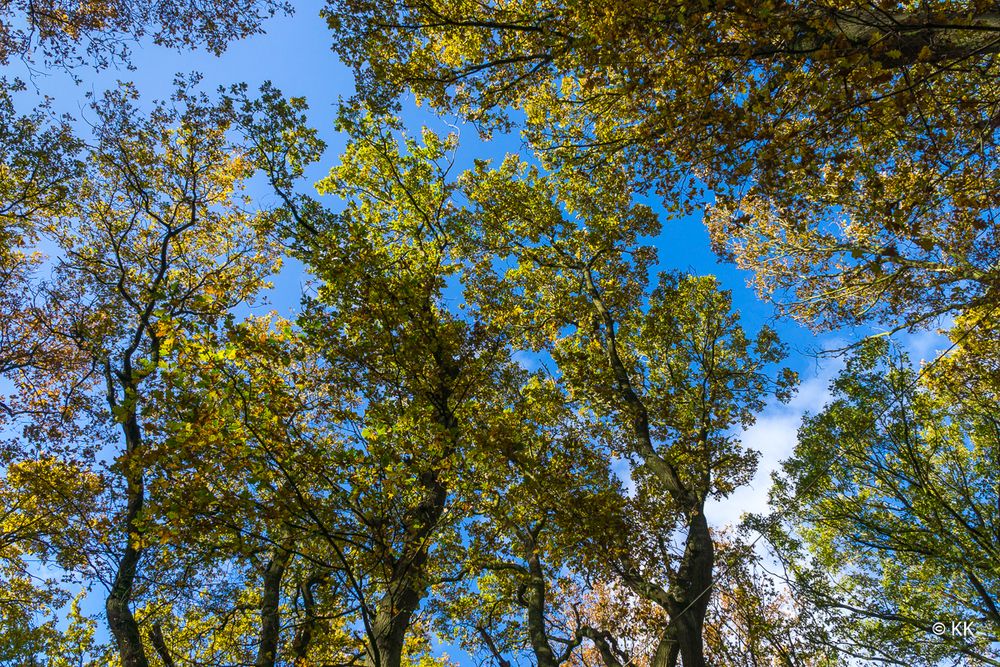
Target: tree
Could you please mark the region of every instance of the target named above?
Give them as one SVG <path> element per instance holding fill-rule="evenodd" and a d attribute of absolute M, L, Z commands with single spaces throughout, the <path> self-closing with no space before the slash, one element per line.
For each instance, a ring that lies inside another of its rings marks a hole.
<path fill-rule="evenodd" d="M 474 452 L 481 460 L 477 514 L 468 523 L 464 560 L 465 578 L 446 587 L 435 606 L 442 629 L 472 652 L 502 667 L 526 660 L 547 667 L 576 663 L 586 643 L 594 641 L 609 645 L 603 633 L 588 625 L 578 609 L 589 586 L 585 571 L 588 538 L 609 528 L 602 520 L 620 506 L 621 489 L 611 470 L 606 442 L 602 442 L 603 425 L 575 412 L 557 381 L 541 372 L 513 371 L 507 385 L 495 388 L 506 397 L 497 403 L 506 407 L 491 416 L 487 438 Z"/>
<path fill-rule="evenodd" d="M 49 515 L 44 510 L 49 504 L 52 495 L 72 495 L 84 503 L 94 498 L 100 482 L 92 475 L 76 475 L 48 457 L 33 462 L 10 467 L 0 482 L 0 507 L 4 508 L 0 521 L 0 582 L 4 590 L 0 598 L 0 665 L 12 667 L 23 664 L 31 656 L 58 654 L 60 648 L 68 654 L 75 649 L 58 629 L 59 610 L 67 604 L 70 597 L 58 577 L 38 572 L 32 561 L 38 550 L 44 550 L 47 536 L 72 531 L 73 527 L 62 515 Z M 47 477 L 46 495 L 22 493 L 25 486 L 36 486 L 29 481 L 36 475 Z M 71 613 L 79 615 L 75 599 Z"/>
<path fill-rule="evenodd" d="M 64 0 L 15 0 L 0 7 L 0 66 L 20 58 L 30 69 L 37 66 L 58 67 L 73 71 L 88 64 L 99 68 L 129 63 L 129 45 L 147 35 L 157 44 L 171 48 L 194 48 L 202 45 L 219 55 L 231 41 L 261 32 L 263 20 L 275 14 L 292 12 L 292 5 L 282 0 L 258 0 L 238 6 L 222 0 L 201 3 L 193 0 L 72 2 Z M 23 274 L 34 260 L 22 251 L 36 240 L 34 225 L 42 218 L 58 215 L 70 204 L 65 201 L 68 192 L 75 192 L 81 174 L 80 163 L 75 157 L 82 147 L 82 139 L 75 136 L 68 118 L 52 118 L 47 98 L 28 114 L 18 114 L 14 103 L 25 88 L 23 81 L 0 78 L 0 286 L 5 297 L 24 288 Z M 7 358 L 18 332 L 7 328 L 10 304 L 4 298 L 0 310 L 0 370 L 21 361 Z"/>
<path fill-rule="evenodd" d="M 639 240 L 659 228 L 650 210 L 633 204 L 621 170 L 565 171 L 544 178 L 512 157 L 498 170 L 491 174 L 482 163 L 466 179 L 470 199 L 481 206 L 485 243 L 507 265 L 499 270 L 495 259 L 477 267 L 472 299 L 500 325 L 523 334 L 522 341 L 537 350 L 548 349 L 557 364 L 569 398 L 612 425 L 619 453 L 631 459 L 637 494 L 629 513 L 612 522 L 623 540 L 604 545 L 602 553 L 611 570 L 638 594 L 661 606 L 671 619 L 659 639 L 657 664 L 676 665 L 679 656 L 686 667 L 705 664 L 702 630 L 713 583 L 714 545 L 704 510 L 708 497 L 723 498 L 753 475 L 757 455 L 742 448 L 730 430 L 735 424 L 749 425 L 771 391 L 786 400 L 795 376 L 786 370 L 773 379 L 766 370 L 785 356 L 774 332 L 766 328 L 750 339 L 731 310 L 731 300 L 714 279 L 661 275 L 657 289 L 646 293 L 647 272 L 656 255 Z M 683 541 L 682 554 L 672 555 L 662 546 L 678 533 Z"/>
<path fill-rule="evenodd" d="M 363 633 L 358 642 L 365 660 L 374 667 L 398 667 L 406 660 L 418 614 L 432 585 L 455 574 L 459 544 L 458 526 L 468 515 L 476 474 L 466 459 L 490 408 L 490 387 L 500 380 L 506 358 L 504 336 L 451 306 L 445 292 L 468 262 L 468 221 L 453 200 L 456 185 L 447 181 L 454 141 L 424 130 L 420 139 L 398 136 L 402 129 L 397 122 L 347 110 L 340 121 L 352 136 L 341 162 L 320 185 L 321 192 L 336 192 L 348 200 L 344 212 L 334 215 L 301 198 L 291 218 L 295 253 L 320 280 L 316 295 L 306 300 L 300 322 L 304 336 L 323 363 L 313 377 L 333 395 L 343 396 L 343 408 L 326 423 L 326 432 L 295 467 L 277 462 L 290 473 L 292 511 L 313 542 L 321 544 L 324 552 L 313 556 L 331 573 L 357 613 Z"/>
<path fill-rule="evenodd" d="M 925 375 L 914 370 L 906 357 L 881 340 L 858 349 L 833 385 L 833 401 L 820 413 L 804 421 L 794 456 L 786 464 L 773 493 L 786 529 L 773 531 L 798 591 L 823 612 L 837 631 L 832 639 L 865 658 L 923 664 L 1000 664 L 995 648 L 1000 626 L 997 595 L 998 552 L 996 546 L 997 458 L 1000 447 L 997 428 L 995 394 L 967 401 L 947 372 Z"/>
<path fill-rule="evenodd" d="M 512 108 L 524 111 L 526 134 L 546 162 L 600 164 L 613 155 L 633 170 L 639 189 L 657 189 L 670 210 L 683 212 L 702 204 L 702 185 L 715 197 L 707 217 L 717 248 L 756 273 L 755 284 L 764 295 L 778 295 L 785 310 L 811 324 L 826 327 L 863 320 L 901 327 L 928 325 L 938 316 L 963 312 L 996 299 L 997 104 L 996 73 L 1000 23 L 989 5 L 945 0 L 923 4 L 783 1 L 722 3 L 617 2 L 593 4 L 507 0 L 476 5 L 448 0 L 330 0 L 326 12 L 340 56 L 355 69 L 360 96 L 388 106 L 407 87 L 439 109 L 458 111 L 489 126 Z"/>
<path fill-rule="evenodd" d="M 230 42 L 262 31 L 262 22 L 272 15 L 292 12 L 292 5 L 282 0 L 258 0 L 235 8 L 232 3 L 216 0 L 207 3 L 190 0 L 149 2 L 118 0 L 102 2 L 73 2 L 62 0 L 19 0 L 6 3 L 0 11 L 0 64 L 5 66 L 20 58 L 30 69 L 40 65 L 73 71 L 87 65 L 99 68 L 129 63 L 129 44 L 148 36 L 157 44 L 170 48 L 193 48 L 202 46 L 219 55 Z M 28 115 L 15 112 L 15 97 L 26 88 L 21 80 L 0 80 L 0 174 L 0 239 L 4 251 L 0 258 L 0 278 L 5 286 L 19 261 L 18 247 L 33 240 L 31 222 L 41 216 L 54 215 L 80 175 L 79 162 L 72 158 L 83 142 L 75 136 L 67 118 L 50 118 L 47 99 Z"/>
<path fill-rule="evenodd" d="M 7 472 L 23 471 L 18 494 L 46 501 L 26 510 L 29 521 L 45 515 L 60 517 L 70 528 L 45 534 L 31 549 L 45 559 L 106 587 L 106 616 L 123 667 L 144 667 L 150 663 L 133 607 L 145 589 L 142 568 L 158 551 L 151 539 L 157 519 L 147 511 L 150 490 L 161 486 L 157 457 L 164 445 L 164 407 L 156 401 L 162 367 L 188 332 L 219 321 L 258 292 L 281 260 L 266 234 L 272 215 L 267 211 L 251 212 L 242 187 L 258 171 L 254 153 L 235 130 L 232 101 L 214 102 L 182 81 L 171 99 L 142 114 L 135 89 L 127 85 L 95 102 L 95 145 L 88 150 L 80 189 L 66 212 L 44 224 L 41 231 L 58 249 L 49 279 L 37 280 L 33 293 L 23 294 L 26 326 L 45 353 L 8 374 L 18 390 L 12 409 L 23 416 L 26 430 Z M 96 485 L 91 502 L 72 491 L 54 488 L 52 472 L 31 473 L 39 453 L 51 459 L 51 467 L 66 477 L 93 475 Z"/>
<path fill-rule="evenodd" d="M 238 6 L 226 1 L 197 2 L 193 0 L 146 2 L 119 0 L 96 2 L 74 2 L 63 0 L 15 0 L 0 7 L 0 65 L 6 66 L 18 58 L 30 68 L 38 66 L 65 68 L 71 72 L 88 65 L 100 68 L 129 63 L 129 44 L 146 37 L 167 48 L 194 48 L 202 46 L 219 55 L 230 42 L 262 31 L 262 22 L 278 13 L 291 13 L 292 5 L 282 0 L 258 0 Z M 41 217 L 57 215 L 67 204 L 64 199 L 80 178 L 80 163 L 74 157 L 83 144 L 74 134 L 68 118 L 51 118 L 48 99 L 27 115 L 15 112 L 15 100 L 26 87 L 20 80 L 0 80 L 0 237 L 0 285 L 5 295 L 21 289 L 13 283 L 31 260 L 20 251 L 35 240 L 33 224 Z M 7 338 L 16 337 L 16 332 L 0 329 L 0 369 L 11 362 L 4 357 Z"/>
<path fill-rule="evenodd" d="M 266 317 L 230 322 L 217 329 L 207 327 L 188 339 L 164 375 L 166 391 L 156 399 L 169 406 L 169 436 L 159 464 L 169 471 L 169 483 L 159 490 L 156 515 L 171 517 L 169 523 L 159 526 L 161 540 L 172 546 L 168 556 L 196 564 L 185 573 L 189 584 L 179 591 L 163 590 L 150 606 L 157 609 L 161 650 L 181 660 L 215 664 L 253 664 L 259 667 L 310 662 L 348 664 L 357 656 L 358 642 L 346 624 L 358 618 L 327 561 L 331 557 L 323 539 L 310 530 L 316 519 L 341 509 L 341 494 L 336 484 L 346 478 L 348 456 L 338 448 L 334 425 L 351 398 L 329 385 L 319 357 L 288 321 Z"/>

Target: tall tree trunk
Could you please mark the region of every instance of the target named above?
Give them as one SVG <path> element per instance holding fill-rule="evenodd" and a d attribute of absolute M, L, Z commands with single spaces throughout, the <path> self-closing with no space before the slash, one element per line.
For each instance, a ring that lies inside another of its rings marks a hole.
<path fill-rule="evenodd" d="M 144 479 L 141 464 L 133 460 L 141 445 L 141 434 L 134 411 L 128 415 L 123 427 L 126 439 L 126 456 L 122 466 L 127 486 L 127 501 L 124 525 L 126 536 L 126 544 L 105 603 L 106 612 L 109 628 L 116 642 L 122 667 L 148 667 L 149 663 L 144 648 L 138 624 L 131 610 L 132 595 L 139 562 L 143 552 L 139 546 L 141 535 L 137 522 L 144 503 Z"/>
<path fill-rule="evenodd" d="M 696 489 L 688 488 L 675 465 L 668 457 L 661 456 L 654 446 L 647 407 L 633 385 L 629 372 L 619 353 L 614 319 L 604 303 L 591 270 L 585 269 L 583 276 L 591 301 L 603 326 L 604 348 L 614 380 L 614 388 L 628 414 L 635 437 L 636 451 L 652 474 L 656 476 L 673 499 L 683 508 L 687 508 L 688 530 L 684 556 L 676 577 L 671 581 L 670 602 L 667 610 L 670 616 L 670 625 L 654 657 L 654 662 L 661 660 L 666 667 L 675 667 L 679 655 L 685 667 L 705 667 L 702 632 L 710 596 L 714 559 L 714 548 L 704 512 L 704 500 Z"/>
<path fill-rule="evenodd" d="M 385 593 L 376 603 L 374 617 L 369 627 L 368 663 L 373 667 L 401 667 L 405 638 L 413 617 L 426 593 L 428 585 L 426 567 L 429 549 L 447 505 L 448 488 L 441 478 L 440 469 L 442 463 L 457 453 L 461 437 L 458 420 L 451 404 L 454 383 L 460 372 L 460 367 L 449 355 L 435 333 L 427 343 L 438 373 L 437 386 L 424 396 L 432 408 L 434 422 L 440 427 L 444 445 L 441 455 L 420 472 L 418 477 L 423 493 L 419 503 L 406 511 L 403 522 L 405 536 L 399 557 L 388 562 L 390 574 Z M 435 331 L 438 324 L 430 301 L 424 304 L 427 320 L 432 323 Z"/>
<path fill-rule="evenodd" d="M 703 635 L 704 623 L 712 591 L 714 560 L 714 546 L 702 505 L 688 515 L 688 531 L 684 555 L 675 580 L 671 584 L 670 632 L 670 640 L 676 647 L 668 647 L 666 667 L 675 667 L 678 654 L 684 667 L 705 667 Z"/>
<path fill-rule="evenodd" d="M 558 663 L 550 643 L 545 625 L 546 581 L 541 562 L 532 539 L 528 544 L 530 551 L 527 558 L 529 577 L 524 593 L 523 600 L 526 610 L 528 632 L 531 645 L 536 658 L 537 667 L 558 667 Z"/>
<path fill-rule="evenodd" d="M 651 667 L 672 667 L 676 665 L 679 655 L 679 644 L 676 636 L 676 632 L 674 626 L 669 626 L 660 638 L 652 660 Z"/>
<path fill-rule="evenodd" d="M 409 583 L 403 583 L 391 589 L 378 602 L 372 627 L 373 641 L 369 648 L 369 663 L 374 667 L 400 667 L 402 662 L 406 633 L 410 625 L 412 618 L 425 594 L 425 589 L 421 586 L 417 587 Z"/>
<path fill-rule="evenodd" d="M 291 544 L 275 545 L 275 550 L 264 572 L 261 607 L 261 626 L 257 656 L 254 663 L 255 667 L 274 667 L 277 657 L 280 638 L 281 617 L 280 612 L 280 597 L 283 578 L 291 557 Z"/>
<path fill-rule="evenodd" d="M 428 548 L 445 508 L 448 494 L 445 485 L 440 481 L 438 471 L 430 470 L 420 476 L 426 491 L 422 500 L 406 519 L 407 537 L 400 557 L 392 563 L 390 580 L 386 592 L 376 604 L 376 611 L 370 631 L 369 661 L 373 667 L 400 667 L 406 634 L 413 616 L 426 594 L 427 584 L 425 568 L 428 558 Z"/>
<path fill-rule="evenodd" d="M 400 667 L 402 659 L 405 637 L 413 616 L 426 594 L 427 584 L 425 568 L 428 558 L 428 548 L 445 508 L 447 499 L 447 489 L 440 480 L 438 472 L 431 470 L 420 475 L 426 491 L 422 500 L 408 515 L 405 521 L 407 535 L 400 557 L 391 563 L 391 575 L 386 587 L 386 593 L 376 602 L 374 618 L 369 629 L 368 663 L 373 667 Z"/>

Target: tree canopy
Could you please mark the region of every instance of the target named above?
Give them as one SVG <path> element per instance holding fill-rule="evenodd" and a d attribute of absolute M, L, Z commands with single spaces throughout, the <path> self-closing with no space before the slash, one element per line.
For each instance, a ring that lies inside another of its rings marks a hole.
<path fill-rule="evenodd" d="M 719 251 L 753 272 L 761 295 L 778 294 L 785 311 L 819 327 L 874 318 L 890 327 L 918 325 L 995 300 L 997 243 L 995 218 L 997 126 L 996 55 L 1000 25 L 989 5 L 961 2 L 904 3 L 810 2 L 716 3 L 611 2 L 598 5 L 558 2 L 330 1 L 326 13 L 339 54 L 357 72 L 358 96 L 390 106 L 404 86 L 438 109 L 457 112 L 489 127 L 510 122 L 512 108 L 524 113 L 524 132 L 544 161 L 599 163 L 614 155 L 629 165 L 640 188 L 659 191 L 669 209 L 683 212 L 701 206 L 705 189 L 712 194 L 706 218 Z"/>
<path fill-rule="evenodd" d="M 472 661 L 497 667 L 828 667 L 851 664 L 1000 665 L 1000 570 L 997 519 L 1000 462 L 996 191 L 998 14 L 990 4 L 957 2 L 566 2 L 562 0 L 327 0 L 323 12 L 337 56 L 354 70 L 356 88 L 323 129 L 307 102 L 268 83 L 206 89 L 199 74 L 177 76 L 170 94 L 150 102 L 136 81 L 87 95 L 86 124 L 60 114 L 40 83 L 3 79 L 0 90 L 0 667 L 448 667 Z M 0 63 L 83 82 L 101 69 L 131 66 L 135 45 L 221 53 L 293 6 L 279 1 L 11 2 L 0 8 Z M 670 244 L 689 247 L 671 218 L 699 217 L 718 260 L 744 270 L 758 301 L 729 279 L 669 264 Z M 806 413 L 794 397 L 808 365 L 791 320 L 806 324 L 840 365 L 825 395 Z M 781 465 L 766 441 L 775 414 L 802 421 Z M 908 354 L 908 333 L 937 327 L 943 352 Z M 768 498 L 768 508 L 727 524 L 749 494 Z M 413 100 L 438 115 L 413 123 Z M 479 134 L 459 141 L 463 121 Z M 766 489 L 758 470 L 776 470 Z"/>

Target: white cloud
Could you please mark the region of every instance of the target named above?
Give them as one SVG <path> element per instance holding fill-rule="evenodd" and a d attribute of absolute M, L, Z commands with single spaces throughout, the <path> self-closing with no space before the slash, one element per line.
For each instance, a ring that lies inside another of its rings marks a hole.
<path fill-rule="evenodd" d="M 949 349 L 951 342 L 941 331 L 952 326 L 951 320 L 942 324 L 942 329 L 927 330 L 900 337 L 903 345 L 914 363 L 919 365 L 923 362 L 929 362 L 935 359 L 942 353 Z"/>
<path fill-rule="evenodd" d="M 727 498 L 720 501 L 709 501 L 706 513 L 711 524 L 717 528 L 737 524 L 745 513 L 762 513 L 768 510 L 768 491 L 770 487 L 772 473 L 780 468 L 780 464 L 792 454 L 797 440 L 797 431 L 804 414 L 818 412 L 830 399 L 829 384 L 841 366 L 838 362 L 828 361 L 817 372 L 815 376 L 802 382 L 797 393 L 789 403 L 784 405 L 774 402 L 765 409 L 754 425 L 744 431 L 741 437 L 743 446 L 761 452 L 758 468 L 750 484 L 739 488 Z"/>

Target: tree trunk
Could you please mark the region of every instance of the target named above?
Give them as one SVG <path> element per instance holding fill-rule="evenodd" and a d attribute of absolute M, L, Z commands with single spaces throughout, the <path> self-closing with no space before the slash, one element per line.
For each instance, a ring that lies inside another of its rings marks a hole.
<path fill-rule="evenodd" d="M 254 667 L 275 667 L 280 639 L 281 618 L 279 605 L 282 581 L 291 555 L 290 548 L 283 545 L 275 547 L 275 551 L 265 570 L 262 591 L 260 640 Z"/>
<path fill-rule="evenodd" d="M 139 449 L 141 435 L 134 411 L 127 418 L 123 426 L 126 439 L 127 453 L 122 465 L 127 486 L 127 501 L 124 525 L 126 536 L 126 545 L 105 603 L 106 612 L 109 628 L 116 642 L 122 667 L 149 667 L 138 625 L 130 607 L 137 570 L 143 551 L 138 546 L 141 535 L 136 524 L 144 504 L 144 478 L 141 468 L 132 469 L 134 463 L 132 458 Z"/>
<path fill-rule="evenodd" d="M 447 505 L 448 489 L 441 479 L 440 466 L 444 460 L 456 454 L 460 439 L 458 420 L 451 406 L 452 385 L 461 370 L 448 355 L 437 337 L 432 337 L 428 345 L 439 374 L 437 387 L 425 397 L 434 410 L 434 420 L 440 428 L 446 441 L 441 456 L 417 475 L 424 492 L 419 503 L 406 511 L 403 522 L 405 537 L 399 557 L 388 562 L 390 574 L 385 593 L 376 603 L 374 617 L 369 628 L 368 662 L 373 667 L 401 667 L 405 638 L 413 616 L 425 596 L 428 584 L 425 570 L 428 558 L 428 551 Z M 428 319 L 436 324 L 429 301 L 425 306 Z"/>
<path fill-rule="evenodd" d="M 671 626 L 662 635 L 658 644 L 652 660 L 651 667 L 672 667 L 676 666 L 679 655 L 679 645 L 676 637 L 675 628 Z"/>
<path fill-rule="evenodd" d="M 530 641 L 537 661 L 537 667 L 559 667 L 550 643 L 545 625 L 545 606 L 546 584 L 544 572 L 537 552 L 532 551 L 527 558 L 529 574 L 529 580 L 524 601 L 526 609 L 527 622 Z M 535 546 L 533 542 L 528 545 L 533 548 Z"/>
<path fill-rule="evenodd" d="M 141 556 L 141 550 L 135 547 L 130 536 L 130 542 L 121 559 L 111 588 L 105 602 L 106 613 L 109 627 L 117 645 L 122 667 L 148 667 L 149 663 L 146 657 L 138 625 L 130 607 L 133 586 L 138 562 Z"/>
<path fill-rule="evenodd" d="M 424 590 L 407 584 L 403 584 L 383 596 L 377 605 L 375 618 L 372 627 L 373 641 L 369 648 L 369 664 L 373 667 L 401 667 L 406 632 L 410 625 L 413 614 L 417 609 L 424 595 Z"/>
<path fill-rule="evenodd" d="M 703 639 L 704 622 L 712 592 L 714 560 L 714 547 L 702 504 L 688 516 L 688 532 L 684 555 L 675 580 L 671 586 L 672 601 L 670 612 L 670 640 L 675 646 L 668 647 L 666 667 L 676 667 L 678 653 L 683 667 L 706 667 Z"/>

